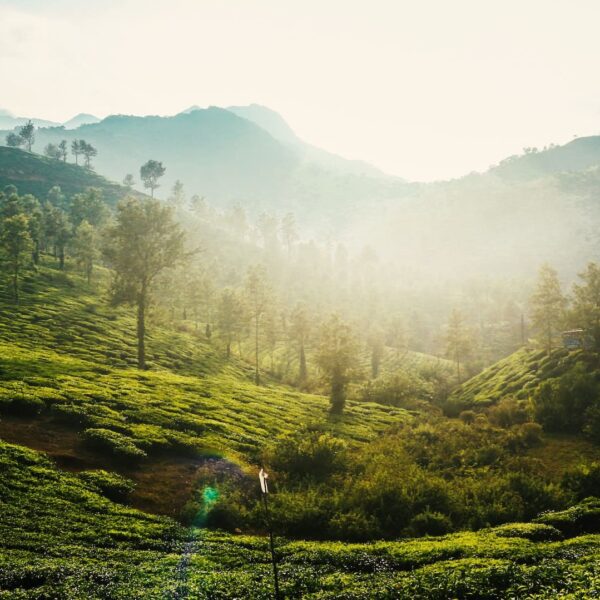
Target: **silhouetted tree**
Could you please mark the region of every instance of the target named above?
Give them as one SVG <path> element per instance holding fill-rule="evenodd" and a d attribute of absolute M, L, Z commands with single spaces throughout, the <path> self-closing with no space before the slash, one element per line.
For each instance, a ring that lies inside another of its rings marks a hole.
<path fill-rule="evenodd" d="M 150 189 L 152 198 L 154 195 L 154 190 L 159 187 L 158 181 L 165 173 L 166 169 L 161 162 L 154 160 L 148 160 L 140 169 L 140 176 L 146 189 Z"/>

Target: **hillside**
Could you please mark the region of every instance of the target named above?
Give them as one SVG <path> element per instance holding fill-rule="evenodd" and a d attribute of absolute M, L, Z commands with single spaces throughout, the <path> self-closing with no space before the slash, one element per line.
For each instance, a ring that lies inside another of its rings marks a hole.
<path fill-rule="evenodd" d="M 192 329 L 178 333 L 159 325 L 151 325 L 148 342 L 151 371 L 140 372 L 135 367 L 135 326 L 131 310 L 109 308 L 102 297 L 103 280 L 90 289 L 76 273 L 63 274 L 49 264 L 23 281 L 24 299 L 18 310 L 11 306 L 5 286 L 0 297 L 0 409 L 0 437 L 49 452 L 64 468 L 77 469 L 101 466 L 123 472 L 139 481 L 137 504 L 147 509 L 176 515 L 190 498 L 192 485 L 203 456 L 222 457 L 244 467 L 256 460 L 262 444 L 282 432 L 292 430 L 301 422 L 318 421 L 349 440 L 364 442 L 407 415 L 404 411 L 376 405 L 352 404 L 342 420 L 327 420 L 327 398 L 301 393 L 274 383 L 258 388 L 251 382 L 252 368 L 236 360 L 227 361 L 221 351 L 201 340 Z M 166 488 L 178 495 L 174 504 L 161 493 Z"/>
<path fill-rule="evenodd" d="M 0 146 L 0 188 L 10 185 L 16 186 L 21 194 L 32 194 L 41 199 L 45 198 L 49 189 L 56 185 L 60 186 L 62 192 L 68 196 L 84 191 L 87 187 L 93 187 L 102 190 L 105 201 L 111 205 L 115 205 L 118 200 L 130 192 L 127 188 L 108 180 L 95 172 L 83 167 L 53 159 L 19 149 Z M 137 192 L 132 192 L 136 195 L 143 196 Z"/>
<path fill-rule="evenodd" d="M 484 407 L 498 403 L 502 398 L 513 397 L 519 400 L 528 400 L 533 392 L 542 382 L 552 378 L 559 378 L 572 370 L 578 362 L 586 363 L 591 367 L 595 358 L 581 351 L 569 351 L 562 349 L 555 350 L 549 357 L 544 350 L 522 349 L 487 368 L 477 375 L 460 386 L 453 394 L 450 401 L 454 404 L 465 407 L 479 406 Z"/>
<path fill-rule="evenodd" d="M 150 158 L 162 161 L 167 170 L 157 195 L 165 198 L 176 179 L 183 181 L 188 194 L 198 193 L 206 197 L 217 206 L 228 206 L 241 200 L 252 210 L 298 211 L 300 219 L 312 220 L 316 212 L 345 214 L 357 204 L 363 205 L 387 198 L 398 197 L 406 191 L 406 184 L 398 179 L 376 174 L 370 175 L 356 174 L 354 166 L 345 170 L 339 166 L 352 163 L 339 158 L 338 166 L 307 157 L 302 150 L 276 139 L 262 127 L 225 109 L 213 107 L 166 117 L 111 116 L 98 123 L 84 125 L 75 129 L 47 128 L 37 130 L 34 151 L 41 152 L 47 143 L 83 138 L 99 149 L 94 164 L 97 172 L 119 182 L 128 173 L 132 173 L 137 180 L 140 166 Z M 0 139 L 4 139 L 5 133 L 0 132 Z"/>

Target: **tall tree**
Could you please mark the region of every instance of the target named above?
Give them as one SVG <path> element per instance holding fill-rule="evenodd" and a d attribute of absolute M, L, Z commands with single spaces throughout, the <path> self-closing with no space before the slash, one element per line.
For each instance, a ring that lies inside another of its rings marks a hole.
<path fill-rule="evenodd" d="M 132 190 L 134 185 L 135 185 L 135 181 L 133 175 L 131 174 L 126 174 L 122 182 L 125 187 L 130 191 Z"/>
<path fill-rule="evenodd" d="M 154 190 L 158 188 L 159 186 L 158 180 L 164 175 L 166 169 L 161 162 L 154 160 L 148 160 L 140 169 L 140 176 L 146 189 L 150 189 L 151 193 L 151 197 L 154 197 Z"/>
<path fill-rule="evenodd" d="M 168 200 L 175 208 L 180 208 L 184 205 L 185 201 L 185 193 L 183 184 L 180 180 L 176 180 L 172 188 L 171 195 Z"/>
<path fill-rule="evenodd" d="M 306 382 L 308 373 L 305 348 L 311 329 L 311 325 L 306 305 L 303 303 L 299 303 L 294 308 L 290 316 L 289 325 L 289 333 L 290 337 L 298 346 L 298 355 L 299 363 L 298 382 L 300 386 Z"/>
<path fill-rule="evenodd" d="M 350 326 L 342 321 L 338 315 L 334 314 L 321 326 L 320 339 L 317 355 L 317 362 L 330 388 L 330 409 L 332 413 L 341 413 L 345 407 L 347 386 L 358 373 L 359 365 L 359 346 L 355 336 Z"/>
<path fill-rule="evenodd" d="M 54 239 L 56 247 L 57 256 L 59 261 L 59 269 L 64 271 L 65 265 L 65 261 L 66 249 L 73 235 L 73 227 L 66 212 L 60 208 L 55 207 L 51 210 L 53 211 L 54 233 Z"/>
<path fill-rule="evenodd" d="M 30 153 L 35 139 L 35 127 L 32 121 L 30 120 L 19 129 L 19 134 L 22 139 L 25 146 Z"/>
<path fill-rule="evenodd" d="M 461 366 L 468 356 L 471 350 L 472 344 L 470 332 L 464 321 L 462 314 L 457 308 L 452 310 L 446 329 L 445 339 L 446 345 L 446 354 L 455 364 L 458 382 L 461 383 Z"/>
<path fill-rule="evenodd" d="M 91 144 L 84 140 L 80 140 L 80 150 L 84 157 L 85 163 L 85 168 L 92 169 L 91 163 L 91 159 L 96 156 L 97 156 L 98 152 L 96 148 Z"/>
<path fill-rule="evenodd" d="M 86 220 L 83 220 L 75 229 L 72 244 L 73 255 L 78 265 L 82 267 L 88 284 L 90 284 L 93 271 L 94 264 L 97 260 L 99 255 L 97 230 Z"/>
<path fill-rule="evenodd" d="M 75 163 L 77 166 L 78 162 L 78 158 L 81 153 L 82 155 L 82 149 L 81 145 L 82 141 L 76 139 L 71 142 L 71 153 L 74 155 L 75 159 Z"/>
<path fill-rule="evenodd" d="M 255 357 L 255 381 L 256 385 L 260 385 L 259 344 L 261 322 L 262 318 L 272 299 L 272 292 L 268 280 L 265 268 L 261 265 L 257 265 L 249 268 L 245 283 L 245 296 L 249 315 L 254 327 Z"/>
<path fill-rule="evenodd" d="M 221 292 L 217 308 L 217 325 L 220 335 L 225 342 L 227 359 L 231 354 L 231 345 L 235 336 L 239 334 L 239 332 L 243 326 L 244 316 L 244 307 L 239 297 L 234 290 L 227 288 Z"/>
<path fill-rule="evenodd" d="M 69 216 L 75 228 L 85 220 L 94 227 L 98 228 L 105 222 L 108 217 L 108 210 L 103 198 L 102 190 L 97 188 L 87 188 L 84 192 L 76 194 L 72 197 L 69 209 Z"/>
<path fill-rule="evenodd" d="M 108 229 L 104 251 L 105 258 L 114 271 L 113 285 L 111 291 L 112 301 L 117 304 L 134 304 L 137 310 L 138 365 L 141 370 L 146 368 L 145 350 L 146 312 L 150 304 L 153 285 L 159 274 L 165 269 L 175 267 L 185 261 L 186 255 L 184 248 L 184 233 L 179 225 L 174 221 L 171 209 L 164 207 L 157 201 L 144 201 L 128 197 L 118 205 L 115 224 Z"/>
<path fill-rule="evenodd" d="M 585 270 L 579 276 L 583 283 L 573 285 L 574 298 L 573 307 L 574 316 L 577 322 L 585 331 L 586 335 L 590 337 L 593 341 L 595 351 L 600 354 L 600 266 L 594 262 L 590 262 Z"/>
<path fill-rule="evenodd" d="M 3 219 L 0 228 L 0 247 L 3 257 L 8 265 L 12 275 L 13 293 L 15 303 L 19 304 L 20 299 L 19 288 L 19 281 L 22 269 L 28 264 L 31 259 L 31 252 L 33 248 L 33 243 L 30 236 L 28 219 L 25 214 L 19 213 Z"/>
<path fill-rule="evenodd" d="M 551 354 L 555 338 L 565 320 L 566 300 L 562 292 L 557 272 L 546 263 L 540 269 L 536 286 L 533 294 L 530 300 L 532 325 L 535 332 L 542 337 L 547 353 Z"/>
<path fill-rule="evenodd" d="M 67 161 L 68 150 L 67 141 L 68 140 L 62 140 L 58 145 L 58 149 L 60 153 L 60 159 L 62 159 L 64 163 L 65 162 Z"/>
<path fill-rule="evenodd" d="M 53 159 L 60 160 L 62 156 L 60 149 L 55 144 L 49 143 L 44 147 L 44 155 L 48 157 Z"/>

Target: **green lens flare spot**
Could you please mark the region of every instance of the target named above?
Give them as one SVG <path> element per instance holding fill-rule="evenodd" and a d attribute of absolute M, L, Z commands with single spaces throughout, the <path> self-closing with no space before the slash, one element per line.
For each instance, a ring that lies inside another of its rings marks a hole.
<path fill-rule="evenodd" d="M 210 486 L 206 486 L 202 493 L 202 499 L 206 508 L 216 503 L 219 498 L 219 491 L 215 488 Z"/>

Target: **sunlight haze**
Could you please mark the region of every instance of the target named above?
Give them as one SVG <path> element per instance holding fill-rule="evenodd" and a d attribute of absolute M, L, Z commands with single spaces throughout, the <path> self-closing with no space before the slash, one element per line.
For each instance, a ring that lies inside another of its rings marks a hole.
<path fill-rule="evenodd" d="M 428 180 L 452 177 L 482 169 L 524 148 L 568 141 L 574 137 L 600 132 L 600 80 L 596 77 L 600 45 L 597 28 L 600 17 L 600 5 L 595 1 L 422 2 L 373 2 L 207 1 L 176 0 L 169 2 L 63 0 L 56 2 L 0 0 L 0 72 L 11 85 L 3 87 L 0 107 L 22 116 L 65 120 L 82 111 L 102 117 L 112 114 L 171 115 L 195 104 L 200 106 L 260 103 L 280 113 L 303 140 L 348 158 L 364 160 L 389 173 L 409 179 Z"/>

